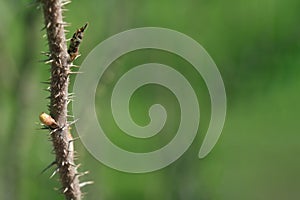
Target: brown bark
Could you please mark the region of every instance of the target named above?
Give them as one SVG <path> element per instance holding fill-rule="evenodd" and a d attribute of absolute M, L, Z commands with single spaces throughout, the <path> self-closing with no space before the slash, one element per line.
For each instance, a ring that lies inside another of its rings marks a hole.
<path fill-rule="evenodd" d="M 57 166 L 57 170 L 59 173 L 62 186 L 62 190 L 67 200 L 80 200 L 82 195 L 78 177 L 77 169 L 74 163 L 74 155 L 73 140 L 69 129 L 69 125 L 67 121 L 68 90 L 70 70 L 69 55 L 67 51 L 67 47 L 65 35 L 65 24 L 63 21 L 62 10 L 63 0 L 42 0 L 42 4 L 49 47 L 50 52 L 49 61 L 51 63 L 50 104 L 50 114 L 57 123 L 59 128 L 52 130 L 51 135 L 52 143 L 53 141 L 54 152 L 56 156 L 55 162 Z"/>

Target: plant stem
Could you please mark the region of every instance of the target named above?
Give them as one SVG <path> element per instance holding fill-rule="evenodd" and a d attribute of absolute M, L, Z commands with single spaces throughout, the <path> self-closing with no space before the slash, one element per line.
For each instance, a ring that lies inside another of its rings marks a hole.
<path fill-rule="evenodd" d="M 69 129 L 69 125 L 67 121 L 68 88 L 69 84 L 70 65 L 65 35 L 65 24 L 63 21 L 62 8 L 63 0 L 41 0 L 42 4 L 50 53 L 49 62 L 51 62 L 51 83 L 50 88 L 51 92 L 50 99 L 50 114 L 57 123 L 60 128 L 52 131 L 51 137 L 56 157 L 55 163 L 57 164 L 57 170 L 59 173 L 62 186 L 62 190 L 67 200 L 80 200 L 82 195 L 80 188 L 77 170 L 77 168 L 74 163 L 74 155 L 73 140 Z"/>

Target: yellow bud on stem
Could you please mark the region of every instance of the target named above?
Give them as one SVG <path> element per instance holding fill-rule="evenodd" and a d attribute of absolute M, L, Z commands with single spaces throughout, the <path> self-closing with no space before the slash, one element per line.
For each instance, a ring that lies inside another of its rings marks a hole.
<path fill-rule="evenodd" d="M 46 126 L 47 126 L 54 129 L 59 127 L 58 126 L 58 125 L 54 119 L 49 115 L 44 112 L 42 112 L 39 116 L 40 121 Z"/>

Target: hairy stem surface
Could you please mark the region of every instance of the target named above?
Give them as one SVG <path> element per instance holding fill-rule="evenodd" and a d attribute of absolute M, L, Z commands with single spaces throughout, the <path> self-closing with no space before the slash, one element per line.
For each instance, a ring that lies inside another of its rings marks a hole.
<path fill-rule="evenodd" d="M 49 61 L 51 63 L 50 104 L 50 114 L 57 123 L 59 128 L 52 131 L 51 136 L 56 157 L 55 162 L 57 166 L 57 170 L 59 173 L 62 186 L 62 190 L 67 200 L 80 200 L 82 195 L 78 178 L 77 168 L 74 163 L 73 139 L 70 133 L 69 126 L 67 119 L 68 90 L 70 69 L 69 56 L 67 51 L 67 47 L 64 28 L 66 24 L 63 22 L 62 9 L 62 4 L 65 3 L 61 0 L 42 0 L 42 4 L 49 47 L 50 52 Z"/>

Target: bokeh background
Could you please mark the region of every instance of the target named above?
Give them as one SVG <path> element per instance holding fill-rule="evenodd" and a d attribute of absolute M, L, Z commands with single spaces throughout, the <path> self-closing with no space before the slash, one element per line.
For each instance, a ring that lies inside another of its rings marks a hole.
<path fill-rule="evenodd" d="M 143 200 L 161 199 L 168 200 L 183 200 L 282 199 L 300 199 L 300 193 L 300 131 L 300 108 L 299 104 L 300 74 L 300 0 L 230 0 L 226 1 L 214 0 L 169 0 L 154 1 L 90 0 L 88 1 L 75 1 L 66 7 L 70 10 L 65 13 L 66 21 L 71 23 L 67 36 L 71 37 L 72 33 L 86 22 L 90 23 L 81 48 L 81 57 L 74 62 L 79 65 L 87 55 L 96 45 L 110 36 L 131 28 L 150 26 L 170 28 L 183 33 L 195 39 L 208 51 L 220 70 L 226 87 L 228 104 L 227 117 L 223 132 L 215 148 L 205 159 L 199 160 L 197 154 L 208 126 L 210 117 L 210 100 L 205 84 L 188 63 L 177 56 L 166 52 L 151 50 L 136 51 L 124 56 L 114 62 L 99 84 L 96 96 L 98 114 L 103 119 L 102 123 L 112 141 L 124 148 L 132 151 L 143 152 L 159 148 L 171 140 L 175 133 L 180 119 L 178 102 L 169 90 L 155 85 L 142 87 L 133 95 L 130 107 L 133 118 L 140 125 L 149 123 L 147 111 L 151 104 L 159 102 L 166 107 L 169 116 L 166 126 L 160 134 L 148 140 L 140 140 L 131 138 L 118 129 L 113 120 L 109 106 L 111 89 L 120 76 L 135 65 L 150 62 L 159 62 L 172 66 L 187 77 L 197 92 L 201 110 L 200 129 L 192 145 L 184 155 L 170 166 L 155 172 L 144 174 L 130 174 L 116 171 L 105 166 L 92 157 L 79 140 L 75 144 L 79 157 L 78 162 L 82 163 L 80 170 L 91 172 L 82 180 L 92 180 L 96 183 L 83 189 L 86 193 L 86 199 L 116 200 L 120 199 Z M 38 60 L 46 59 L 39 53 L 48 49 L 44 35 L 42 13 L 36 4 L 26 0 L 16 1 L 0 0 L 0 7 L 0 169 L 0 200 L 64 199 L 54 188 L 60 188 L 57 176 L 49 180 L 52 170 L 40 175 L 41 170 L 53 160 L 51 144 L 48 140 L 47 131 L 39 130 L 38 114 L 43 111 L 47 111 L 48 93 L 42 89 L 47 87 L 41 83 L 49 78 L 49 67 Z M 75 128 L 72 133 L 76 136 Z"/>

